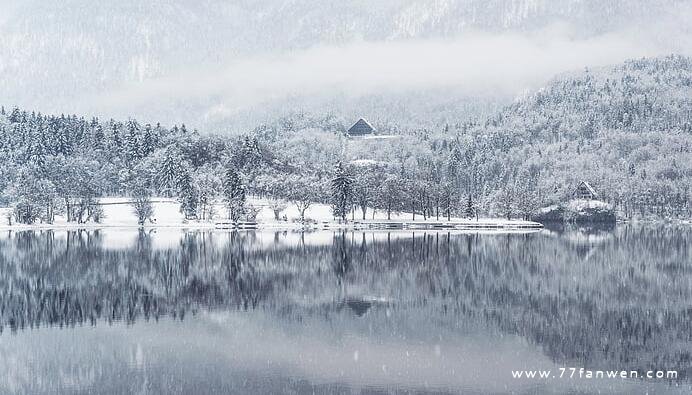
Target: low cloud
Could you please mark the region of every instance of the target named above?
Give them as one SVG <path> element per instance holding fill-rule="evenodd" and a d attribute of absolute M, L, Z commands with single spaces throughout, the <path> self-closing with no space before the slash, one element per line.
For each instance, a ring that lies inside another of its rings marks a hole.
<path fill-rule="evenodd" d="M 342 46 L 321 46 L 279 55 L 240 59 L 222 67 L 202 67 L 192 70 L 186 70 L 157 79 L 131 84 L 96 98 L 88 98 L 88 102 L 99 109 L 128 108 L 155 103 L 163 98 L 174 101 L 214 100 L 213 114 L 222 115 L 252 108 L 266 102 L 289 97 L 335 93 L 356 96 L 427 89 L 452 88 L 460 94 L 517 94 L 525 90 L 538 87 L 558 73 L 620 62 L 628 58 L 659 55 L 670 50 L 654 45 L 649 45 L 632 35 L 621 33 L 611 33 L 584 39 L 574 38 L 565 26 L 554 26 L 532 34 L 468 34 L 455 39 L 412 40 L 373 42 L 360 42 Z"/>

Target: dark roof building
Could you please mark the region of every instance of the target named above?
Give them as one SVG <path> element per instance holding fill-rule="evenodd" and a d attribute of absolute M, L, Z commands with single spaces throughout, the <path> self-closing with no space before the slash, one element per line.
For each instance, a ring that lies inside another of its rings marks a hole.
<path fill-rule="evenodd" d="M 574 198 L 576 199 L 593 200 L 597 199 L 598 195 L 593 187 L 588 183 L 584 181 L 581 181 L 575 190 L 573 194 Z"/>
<path fill-rule="evenodd" d="M 361 118 L 353 125 L 349 128 L 347 132 L 349 136 L 362 136 L 374 134 L 375 130 L 365 119 Z"/>

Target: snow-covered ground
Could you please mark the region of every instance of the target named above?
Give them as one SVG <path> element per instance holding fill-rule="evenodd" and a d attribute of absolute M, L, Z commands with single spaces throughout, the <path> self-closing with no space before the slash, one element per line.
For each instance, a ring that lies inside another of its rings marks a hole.
<path fill-rule="evenodd" d="M 378 135 L 372 134 L 374 135 L 356 136 L 349 137 L 353 140 L 376 140 L 395 139 L 399 139 L 405 137 L 401 135 Z"/>
<path fill-rule="evenodd" d="M 9 208 L 0 208 L 0 229 L 46 228 L 129 227 L 138 227 L 136 216 L 128 198 L 103 198 L 99 201 L 103 204 L 104 217 L 101 223 L 90 223 L 84 224 L 68 223 L 63 215 L 57 216 L 53 224 L 44 224 L 38 223 L 31 226 L 13 223 L 10 227 L 6 218 Z M 154 209 L 153 221 L 145 223 L 145 227 L 169 228 L 214 228 L 217 222 L 226 222 L 226 211 L 222 203 L 215 204 L 216 214 L 213 220 L 201 221 L 186 221 L 180 210 L 180 205 L 174 198 L 152 198 Z M 300 214 L 296 206 L 289 203 L 285 210 L 281 213 L 281 217 L 286 216 L 286 221 L 282 220 L 276 221 L 267 199 L 250 197 L 247 202 L 260 210 L 257 219 L 258 226 L 266 228 L 294 229 L 303 227 L 299 222 Z M 319 224 L 327 223 L 336 224 L 329 205 L 315 203 L 306 212 L 306 219 L 311 220 Z M 387 222 L 387 214 L 383 211 L 376 211 L 373 219 L 372 210 L 368 210 L 366 222 Z M 527 224 L 530 222 L 515 220 L 510 221 L 497 219 L 480 219 L 481 222 L 489 224 L 507 224 L 514 225 Z M 391 216 L 391 222 L 412 222 L 411 213 L 398 213 Z M 434 218 L 424 222 L 421 215 L 416 215 L 416 223 L 435 222 L 446 222 L 446 218 L 441 218 L 437 221 Z M 349 216 L 357 221 L 362 221 L 362 211 L 356 210 L 355 217 Z M 475 220 L 467 220 L 452 218 L 453 222 L 464 222 L 475 223 Z"/>
<path fill-rule="evenodd" d="M 567 208 L 575 212 L 582 212 L 586 211 L 590 209 L 611 210 L 612 206 L 606 202 L 595 200 L 574 199 L 567 203 Z"/>

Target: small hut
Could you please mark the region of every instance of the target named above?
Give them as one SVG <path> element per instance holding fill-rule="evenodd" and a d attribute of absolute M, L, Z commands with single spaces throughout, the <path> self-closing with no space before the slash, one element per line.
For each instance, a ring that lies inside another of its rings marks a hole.
<path fill-rule="evenodd" d="M 572 196 L 576 199 L 591 200 L 596 200 L 598 197 L 598 195 L 593 187 L 589 183 L 585 181 L 581 181 L 575 189 Z"/>
<path fill-rule="evenodd" d="M 361 118 L 347 130 L 348 135 L 353 137 L 364 136 L 372 135 L 375 131 L 375 130 L 365 119 Z"/>

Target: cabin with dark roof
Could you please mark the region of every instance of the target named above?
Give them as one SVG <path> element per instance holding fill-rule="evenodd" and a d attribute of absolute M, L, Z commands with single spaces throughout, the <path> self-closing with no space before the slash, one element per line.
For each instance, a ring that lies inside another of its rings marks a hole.
<path fill-rule="evenodd" d="M 588 183 L 582 180 L 575 189 L 572 196 L 576 199 L 591 200 L 596 200 L 598 197 L 598 195 L 593 187 Z"/>
<path fill-rule="evenodd" d="M 365 136 L 372 135 L 376 130 L 364 119 L 360 118 L 357 122 L 350 127 L 347 132 L 349 136 Z"/>

